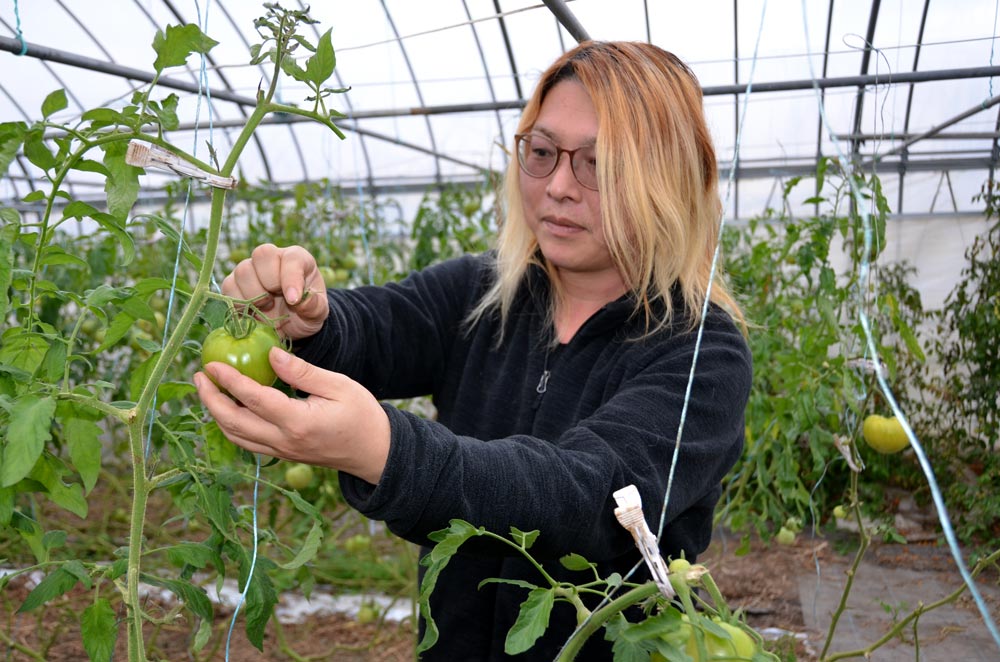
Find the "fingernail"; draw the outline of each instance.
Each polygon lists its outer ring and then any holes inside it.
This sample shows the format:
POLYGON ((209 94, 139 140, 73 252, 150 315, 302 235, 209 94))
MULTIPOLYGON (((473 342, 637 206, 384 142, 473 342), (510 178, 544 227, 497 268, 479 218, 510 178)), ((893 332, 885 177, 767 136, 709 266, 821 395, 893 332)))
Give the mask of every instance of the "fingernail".
POLYGON ((293 305, 299 302, 300 294, 296 288, 290 288, 286 293, 286 299, 289 304, 293 305))
POLYGON ((270 352, 270 360, 272 364, 286 364, 289 359, 289 354, 284 350, 278 347, 274 347, 270 352))
POLYGON ((196 388, 200 388, 201 386, 201 373, 195 373, 193 376, 193 382, 196 388))

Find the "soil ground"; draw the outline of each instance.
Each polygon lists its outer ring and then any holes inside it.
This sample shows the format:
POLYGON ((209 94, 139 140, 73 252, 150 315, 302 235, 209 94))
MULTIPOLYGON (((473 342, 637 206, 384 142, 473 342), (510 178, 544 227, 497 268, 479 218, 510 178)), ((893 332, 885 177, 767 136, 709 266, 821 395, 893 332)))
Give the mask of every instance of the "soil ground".
MULTIPOLYGON (((830 615, 838 600, 850 562, 849 537, 835 533, 825 539, 801 535, 790 547, 752 541, 749 554, 737 555, 740 539, 722 531, 699 561, 707 565, 731 607, 743 609, 751 626, 772 640, 782 660, 818 661, 830 615)), ((410 622, 362 625, 346 614, 326 614, 297 624, 269 625, 263 654, 250 645, 238 627, 234 634, 228 659, 234 662, 297 661, 393 662, 414 659, 410 622)), ((81 591, 73 593, 61 604, 26 614, 13 613, 28 590, 15 584, 0 594, 0 634, 6 634, 6 644, 0 638, 0 659, 7 661, 81 662, 87 659, 74 628, 55 629, 54 623, 72 621, 61 616, 81 610, 93 596, 81 591), (32 657, 17 647, 38 650, 42 641, 52 641, 42 658, 32 657)), ((873 588, 873 577, 902 588, 894 573, 905 573, 910 585, 917 576, 925 603, 945 596, 931 594, 926 587, 946 592, 962 585, 947 549, 935 543, 909 544, 874 544, 857 579, 856 588, 873 588)), ((1000 659, 1000 654, 986 637, 970 641, 968 628, 983 624, 972 602, 964 598, 942 609, 954 623, 937 626, 935 638, 983 651, 981 656, 958 652, 940 653, 928 644, 922 645, 921 662, 1000 659)), ((872 643, 854 640, 867 635, 862 628, 890 626, 896 609, 906 605, 881 604, 856 607, 842 620, 844 633, 830 650, 847 650, 872 643)), ((145 636, 151 660, 190 660, 187 651, 188 623, 165 623, 145 636)), ((224 636, 232 612, 218 607, 216 636, 198 659, 203 662, 226 661, 224 636)), ((987 596, 994 618, 1000 609, 1000 594, 995 571, 976 580, 987 596)), ((894 657, 877 650, 870 660, 916 660, 911 643, 900 642, 903 652, 894 657)), ((125 660, 124 642, 120 640, 115 660, 125 660)))

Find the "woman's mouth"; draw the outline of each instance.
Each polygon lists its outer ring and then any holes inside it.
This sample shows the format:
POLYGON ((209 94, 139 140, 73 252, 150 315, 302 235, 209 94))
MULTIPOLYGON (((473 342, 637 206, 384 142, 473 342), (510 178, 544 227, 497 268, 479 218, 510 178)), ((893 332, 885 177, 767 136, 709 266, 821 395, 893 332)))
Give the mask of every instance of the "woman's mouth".
POLYGON ((555 217, 546 217, 542 219, 542 223, 548 233, 557 237, 568 237, 586 231, 583 227, 567 219, 555 217))

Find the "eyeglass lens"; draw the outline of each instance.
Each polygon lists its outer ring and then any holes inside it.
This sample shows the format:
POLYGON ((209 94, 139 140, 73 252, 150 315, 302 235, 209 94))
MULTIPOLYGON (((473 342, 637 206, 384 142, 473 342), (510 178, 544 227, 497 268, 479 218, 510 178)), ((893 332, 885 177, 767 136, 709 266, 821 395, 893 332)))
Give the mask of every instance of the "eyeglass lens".
POLYGON ((563 151, 571 156, 571 167, 578 182, 587 188, 597 191, 596 154, 595 146, 589 145, 573 150, 567 150, 557 147, 551 140, 536 134, 526 134, 520 137, 518 155, 519 162, 522 168, 528 175, 538 178, 548 177, 556 168, 560 157, 563 151))

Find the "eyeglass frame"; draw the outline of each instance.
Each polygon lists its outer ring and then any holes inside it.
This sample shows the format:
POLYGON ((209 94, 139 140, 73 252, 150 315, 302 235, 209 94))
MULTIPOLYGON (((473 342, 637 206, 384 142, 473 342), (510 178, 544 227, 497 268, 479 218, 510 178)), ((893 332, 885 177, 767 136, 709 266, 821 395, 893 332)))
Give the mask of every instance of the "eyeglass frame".
POLYGON ((530 177, 538 179, 544 179, 551 176, 558 168, 563 152, 569 156, 570 169, 573 174, 575 179, 580 185, 589 190, 595 191, 599 191, 598 186, 591 187, 581 181, 575 170, 574 161, 574 157, 576 153, 582 150, 596 147, 592 144, 586 144, 571 150, 562 148, 547 136, 541 134, 528 132, 526 133, 515 134, 515 152, 520 170, 530 177), (523 161, 522 157, 521 144, 524 139, 533 137, 537 137, 545 139, 552 144, 556 151, 556 157, 554 161, 552 169, 545 175, 537 175, 528 171, 523 161))

